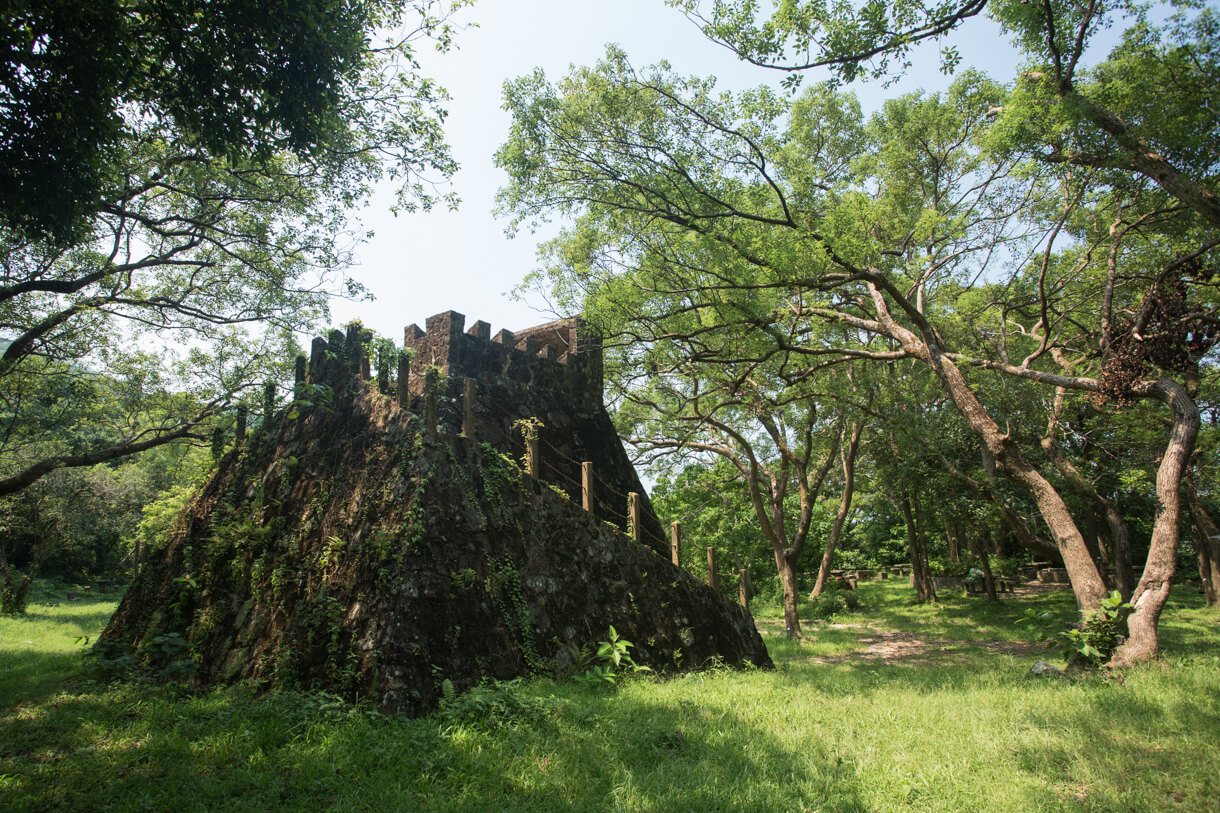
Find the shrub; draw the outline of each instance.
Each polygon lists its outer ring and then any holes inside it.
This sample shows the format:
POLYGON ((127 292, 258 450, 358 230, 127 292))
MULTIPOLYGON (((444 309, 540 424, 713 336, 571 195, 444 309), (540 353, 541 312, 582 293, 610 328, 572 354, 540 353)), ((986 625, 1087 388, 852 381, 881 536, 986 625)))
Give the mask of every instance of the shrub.
POLYGON ((1029 609, 1017 622, 1033 633, 1039 641, 1052 640, 1057 644, 1069 666, 1087 669, 1095 669, 1107 661, 1126 635, 1126 619, 1133 607, 1122 599, 1117 589, 1108 598, 1103 599, 1100 608, 1086 612, 1080 622, 1066 630, 1054 631, 1054 616, 1050 613, 1029 609))
POLYGON ((550 706, 541 699, 522 695, 520 678, 506 681, 487 680, 459 695, 455 691, 452 682, 447 679, 442 682, 443 697, 437 716, 448 726, 459 726, 484 731, 494 731, 500 729, 514 729, 520 726, 537 726, 547 722, 551 713, 550 706))

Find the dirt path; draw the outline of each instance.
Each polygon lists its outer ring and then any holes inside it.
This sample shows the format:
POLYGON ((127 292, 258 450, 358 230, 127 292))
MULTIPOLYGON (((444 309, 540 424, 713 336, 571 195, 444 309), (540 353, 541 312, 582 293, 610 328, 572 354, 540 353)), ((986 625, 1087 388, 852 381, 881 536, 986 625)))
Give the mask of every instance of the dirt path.
MULTIPOLYGON (((1020 656, 1041 654, 1046 650, 1044 645, 1022 641, 990 641, 947 639, 925 640, 912 633, 875 629, 871 624, 857 623, 836 623, 825 626, 829 630, 860 630, 859 643, 863 645, 863 649, 841 654, 814 656, 805 659, 808 663, 837 664, 857 662, 890 665, 906 663, 924 665, 968 660, 972 650, 985 650, 990 653, 1020 656)), ((781 631, 778 622, 758 621, 759 628, 769 633, 781 631)), ((816 629, 810 631, 810 638, 816 639, 816 629)))
POLYGON ((946 639, 928 642, 910 633, 887 631, 877 631, 859 638, 860 643, 866 645, 863 650, 835 655, 813 657, 807 660, 814 663, 842 663, 855 661, 886 664, 911 663, 927 664, 949 660, 965 660, 970 649, 983 649, 996 654, 1023 655, 1036 654, 1045 648, 1025 641, 969 641, 946 639))

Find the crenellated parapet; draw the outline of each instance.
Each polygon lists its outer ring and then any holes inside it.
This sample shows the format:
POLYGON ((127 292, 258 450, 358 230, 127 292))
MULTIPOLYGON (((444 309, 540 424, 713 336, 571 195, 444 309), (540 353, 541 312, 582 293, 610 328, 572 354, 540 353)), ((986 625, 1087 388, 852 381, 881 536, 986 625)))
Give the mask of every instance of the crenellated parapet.
POLYGON ((447 311, 427 318, 425 331, 413 323, 404 329, 403 347, 412 353, 409 388, 414 395, 423 395, 423 374, 428 367, 435 367, 452 379, 470 378, 480 382, 526 382, 549 389, 559 389, 573 396, 600 403, 603 389, 601 344, 596 335, 578 318, 562 319, 516 332, 501 330, 492 335, 490 323, 479 320, 465 330, 465 315, 452 311, 447 311))
MULTIPOLYGON (((414 323, 405 328, 402 348, 410 357, 409 364, 382 376, 383 380, 396 379, 406 372, 405 390, 415 397, 423 396, 425 373, 431 367, 450 379, 471 379, 487 385, 528 385, 534 389, 557 390, 578 401, 600 404, 604 382, 600 338, 578 317, 565 318, 519 331, 499 330, 493 337, 490 324, 480 320, 465 329, 465 315, 451 310, 427 318, 424 331, 414 323)), ((357 373, 369 380, 374 366, 387 361, 369 358, 372 332, 353 324, 345 331, 333 330, 326 336, 313 339, 306 378, 312 383, 324 383, 340 387, 357 373)))
POLYGON ((491 324, 481 320, 466 328, 464 314, 446 310, 427 319, 423 330, 413 323, 404 329, 403 345, 396 358, 370 359, 372 333, 356 325, 314 340, 306 376, 309 383, 329 386, 337 395, 352 392, 355 382, 371 380, 377 367, 376 386, 382 393, 394 396, 399 409, 424 417, 430 370, 438 380, 436 413, 441 434, 469 434, 516 458, 525 454, 520 421, 536 423, 547 479, 576 501, 581 502, 582 462, 593 462, 597 473, 592 509, 598 517, 627 529, 626 494, 639 493, 646 543, 660 552, 665 548, 664 533, 603 404, 603 374, 601 344, 596 334, 580 318, 561 319, 518 331, 500 330, 493 335, 491 324))

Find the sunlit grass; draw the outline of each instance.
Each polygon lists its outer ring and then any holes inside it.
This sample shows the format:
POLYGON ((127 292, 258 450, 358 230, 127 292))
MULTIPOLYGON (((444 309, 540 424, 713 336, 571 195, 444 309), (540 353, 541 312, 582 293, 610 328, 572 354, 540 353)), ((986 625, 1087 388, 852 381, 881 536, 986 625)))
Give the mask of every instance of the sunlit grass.
POLYGON ((1033 604, 1072 616, 1071 594, 1065 592, 990 605, 976 597, 945 596, 937 607, 917 607, 899 582, 861 585, 865 611, 807 625, 804 642, 788 642, 777 624, 761 624, 777 668, 772 671, 708 671, 675 678, 630 680, 613 693, 539 680, 511 690, 524 710, 487 718, 454 712, 414 721, 386 718, 316 695, 258 696, 241 687, 197 694, 139 683, 93 684, 80 662, 78 636, 95 636, 113 605, 95 600, 39 609, 26 619, 0 619, 0 810, 252 809, 495 810, 1209 810, 1220 796, 1220 675, 1218 615, 1181 590, 1161 623, 1167 659, 1111 679, 1037 681, 1024 676, 1039 652, 1006 653, 983 646, 994 641, 1022 642, 1024 633, 1011 623, 1033 604), (927 657, 869 659, 869 642, 885 636, 917 639, 928 646, 927 657))

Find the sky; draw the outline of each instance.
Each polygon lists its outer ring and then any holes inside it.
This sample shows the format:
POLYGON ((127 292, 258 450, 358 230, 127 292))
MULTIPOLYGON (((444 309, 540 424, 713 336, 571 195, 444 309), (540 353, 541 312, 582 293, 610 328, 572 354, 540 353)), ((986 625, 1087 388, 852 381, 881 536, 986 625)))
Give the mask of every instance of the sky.
MULTIPOLYGON (((336 325, 358 318, 374 330, 401 343, 403 327, 414 322, 423 328, 426 317, 450 309, 466 314, 467 326, 480 319, 491 323, 493 334, 501 328, 517 330, 553 319, 540 296, 514 301, 507 295, 535 265, 536 246, 546 238, 522 231, 512 240, 505 235, 506 220, 493 215, 495 193, 506 181, 492 158, 509 133, 510 117, 501 107, 503 83, 541 67, 551 81, 561 78, 571 65, 590 65, 604 55, 607 42, 621 46, 636 67, 667 59, 678 73, 717 77, 719 88, 733 90, 768 83, 777 86, 783 74, 740 63, 728 50, 706 39, 696 26, 661 0, 620 0, 596 3, 579 0, 480 0, 455 19, 478 24, 457 34, 456 49, 444 54, 422 53, 423 69, 452 95, 444 131, 460 169, 449 186, 462 200, 459 210, 391 215, 392 190, 381 189, 359 216, 375 236, 357 249, 358 265, 349 271, 375 295, 375 301, 334 301, 331 314, 336 325)), ((991 21, 976 18, 952 40, 963 54, 963 64, 977 67, 1004 81, 1010 79, 1018 61, 991 21)), ((912 70, 901 84, 885 89, 878 83, 853 86, 867 111, 876 109, 883 99, 917 88, 936 89, 949 81, 939 74, 937 45, 917 50, 912 70)), ((806 83, 825 78, 809 74, 806 83)))

